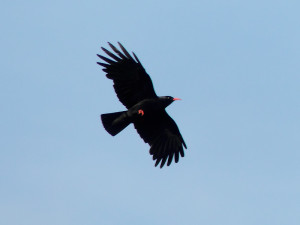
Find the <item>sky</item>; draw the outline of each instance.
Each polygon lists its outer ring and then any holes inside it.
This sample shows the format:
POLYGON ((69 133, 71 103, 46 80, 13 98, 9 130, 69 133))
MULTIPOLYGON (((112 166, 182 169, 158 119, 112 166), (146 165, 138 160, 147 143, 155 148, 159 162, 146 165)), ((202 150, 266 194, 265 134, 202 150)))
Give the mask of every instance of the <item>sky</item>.
POLYGON ((100 224, 111 225, 122 224, 141 225, 181 224, 232 225, 298 225, 300 221, 300 95, 299 91, 300 73, 300 26, 299 1, 288 0, 242 1, 233 0, 137 1, 96 0, 9 1, 1 1, 0 25, 1 33, 0 76, 1 104, 0 137, 0 224, 19 225, 89 225, 100 224), (119 102, 113 90, 112 83, 96 63, 102 46, 108 48, 108 41, 115 44, 119 41, 130 51, 134 51, 151 77, 158 95, 169 95, 184 99, 169 106, 167 111, 176 122, 187 144, 186 156, 177 163, 162 169, 156 168, 149 153, 149 146, 139 137, 132 125, 113 138, 103 129, 99 114, 125 110, 124 106, 119 102))

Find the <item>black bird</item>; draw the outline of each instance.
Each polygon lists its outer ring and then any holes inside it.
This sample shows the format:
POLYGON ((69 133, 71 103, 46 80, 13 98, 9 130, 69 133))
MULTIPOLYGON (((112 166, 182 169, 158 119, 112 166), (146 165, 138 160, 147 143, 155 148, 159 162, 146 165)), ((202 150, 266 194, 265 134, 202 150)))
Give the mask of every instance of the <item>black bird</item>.
POLYGON ((174 156, 176 164, 179 160, 179 154, 184 158, 184 153, 183 146, 187 148, 185 143, 175 122, 164 109, 173 102, 181 99, 168 96, 158 97, 155 92, 150 77, 135 54, 133 53, 134 59, 122 45, 118 43, 123 52, 119 51, 115 46, 108 42, 109 45, 116 54, 113 53, 102 47, 102 49, 111 59, 100 55, 96 55, 107 63, 97 62, 103 67, 103 71, 107 73, 106 76, 114 82, 113 86, 120 101, 128 110, 126 111, 104 114, 101 115, 103 125, 107 132, 114 136, 121 131, 131 123, 133 123, 135 128, 143 140, 151 146, 150 153, 156 161, 155 166, 159 164, 161 169, 167 161, 168 167, 171 163, 174 156))

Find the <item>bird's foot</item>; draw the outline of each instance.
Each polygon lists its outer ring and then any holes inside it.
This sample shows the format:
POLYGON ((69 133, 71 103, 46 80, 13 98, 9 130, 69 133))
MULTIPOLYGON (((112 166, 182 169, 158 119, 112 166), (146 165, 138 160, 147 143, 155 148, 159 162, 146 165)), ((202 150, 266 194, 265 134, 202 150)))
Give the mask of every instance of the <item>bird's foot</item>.
POLYGON ((140 113, 142 117, 144 115, 144 111, 140 109, 138 112, 139 115, 140 113))

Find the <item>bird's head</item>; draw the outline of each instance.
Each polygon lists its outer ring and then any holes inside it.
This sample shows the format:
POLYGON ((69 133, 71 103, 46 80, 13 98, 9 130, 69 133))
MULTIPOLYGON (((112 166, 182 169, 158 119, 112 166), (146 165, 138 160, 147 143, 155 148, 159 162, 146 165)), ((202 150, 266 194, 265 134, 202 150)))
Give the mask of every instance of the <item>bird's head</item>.
POLYGON ((176 98, 169 96, 163 96, 159 98, 160 100, 164 105, 166 107, 168 106, 176 100, 181 100, 180 98, 176 98))

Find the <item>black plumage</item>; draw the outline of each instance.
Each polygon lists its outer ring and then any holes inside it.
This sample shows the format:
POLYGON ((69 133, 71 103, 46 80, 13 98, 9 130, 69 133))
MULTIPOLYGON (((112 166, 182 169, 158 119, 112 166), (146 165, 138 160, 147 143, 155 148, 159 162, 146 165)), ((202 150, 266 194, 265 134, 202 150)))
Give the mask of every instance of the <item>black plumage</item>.
POLYGON ((101 55, 97 55, 104 62, 98 62, 99 65, 103 67, 103 71, 106 72, 106 76, 113 81, 115 91, 120 101, 128 110, 114 113, 102 114, 101 117, 103 125, 107 132, 114 136, 121 131, 131 123, 133 123, 135 128, 143 140, 150 145, 150 153, 156 161, 155 166, 160 165, 161 169, 167 161, 168 167, 173 159, 177 163, 179 160, 179 155, 184 158, 184 151, 183 147, 187 148, 185 143, 175 122, 164 109, 174 101, 180 99, 169 96, 158 97, 155 92, 153 86, 150 76, 146 72, 140 61, 133 52, 133 58, 122 45, 118 42, 122 52, 110 43, 108 43, 115 54, 102 47, 102 49, 111 59, 101 55))

